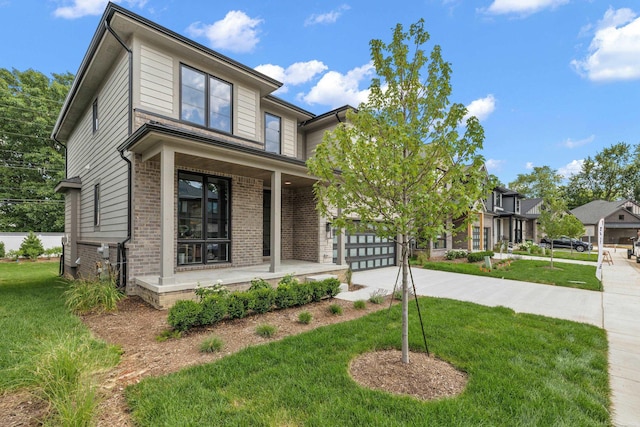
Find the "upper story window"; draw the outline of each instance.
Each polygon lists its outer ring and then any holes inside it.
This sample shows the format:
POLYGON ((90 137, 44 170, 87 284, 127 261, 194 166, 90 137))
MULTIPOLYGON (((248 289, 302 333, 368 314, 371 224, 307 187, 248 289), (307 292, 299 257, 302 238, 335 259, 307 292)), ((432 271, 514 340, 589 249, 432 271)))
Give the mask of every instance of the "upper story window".
POLYGON ((220 131, 231 133, 232 113, 232 84, 181 64, 181 102, 180 119, 186 121, 220 131))
POLYGON ((515 198, 515 212, 519 214, 521 209, 521 203, 520 199, 515 198))
POLYGON ((493 201, 494 207, 502 207, 502 193, 496 192, 494 192, 493 195, 493 201))
POLYGON ((97 132, 99 123, 98 116, 98 101, 99 100, 95 99, 92 106, 92 129, 94 133, 97 132))
POLYGON ((620 214, 618 217, 619 217, 619 220, 623 220, 625 219, 625 215, 624 214, 620 214))
POLYGON ((281 154, 281 118, 271 114, 267 113, 265 115, 265 151, 281 154))

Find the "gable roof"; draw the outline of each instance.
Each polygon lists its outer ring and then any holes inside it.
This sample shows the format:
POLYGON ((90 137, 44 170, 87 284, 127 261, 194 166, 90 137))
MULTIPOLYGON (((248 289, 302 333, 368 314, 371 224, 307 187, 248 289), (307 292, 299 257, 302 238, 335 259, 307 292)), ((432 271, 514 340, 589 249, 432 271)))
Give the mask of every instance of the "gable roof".
MULTIPOLYGON (((148 37, 155 37, 156 41, 174 49, 179 47, 184 54, 195 55, 215 63, 220 67, 233 71, 244 80, 251 81, 259 87, 261 94, 265 96, 281 87, 282 83, 230 58, 200 44, 111 2, 107 6, 77 73, 50 137, 56 140, 66 141, 73 125, 82 115, 86 106, 91 102, 109 69, 117 58, 126 50, 131 54, 131 48, 127 45, 133 35, 148 37)), ((305 115, 312 117, 315 115, 297 108, 305 115)), ((285 105, 284 101, 273 97, 273 101, 285 105)))
POLYGON ((579 219, 583 224, 588 225, 597 224, 600 218, 604 218, 612 214, 621 209, 624 209, 626 213, 630 214, 640 222, 640 217, 634 214, 630 211, 624 208, 624 205, 629 201, 625 200, 621 201, 615 201, 595 200, 573 209, 571 213, 579 219))
POLYGON ((532 219, 538 218, 540 214, 538 213, 530 213, 533 209, 542 203, 543 199, 541 198, 534 198, 530 199, 521 199, 521 212, 524 217, 532 219))

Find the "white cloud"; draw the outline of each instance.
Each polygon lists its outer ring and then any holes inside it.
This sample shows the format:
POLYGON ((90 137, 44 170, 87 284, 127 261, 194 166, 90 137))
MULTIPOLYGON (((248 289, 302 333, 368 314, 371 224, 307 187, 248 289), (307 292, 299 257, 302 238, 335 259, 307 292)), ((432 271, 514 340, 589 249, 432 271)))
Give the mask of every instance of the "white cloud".
POLYGON ((491 159, 487 159, 485 163, 486 169, 490 172, 498 172, 502 170, 502 166, 507 162, 505 160, 491 159))
POLYGON ((562 176, 567 179, 581 171, 584 160, 580 159, 581 160, 574 160, 562 167, 558 169, 558 174, 562 176))
MULTIPOLYGON (((109 0, 73 0, 72 2, 66 1, 65 4, 71 3, 70 5, 58 7, 53 12, 54 16, 67 19, 74 19, 90 15, 101 15, 104 11, 109 0)), ((130 7, 137 7, 142 8, 147 2, 147 0, 128 0, 124 2, 130 7)), ((115 0, 114 3, 121 3, 121 1, 115 0)))
POLYGON ((463 122, 467 122, 465 121, 472 116, 476 116, 478 120, 483 121, 486 119, 495 111, 496 101, 495 97, 491 94, 490 94, 484 98, 476 99, 466 106, 467 110, 467 114, 463 117, 463 122))
POLYGON ((528 170, 532 170, 534 167, 534 166, 533 162, 526 162, 525 168, 528 170))
POLYGON ((486 13, 495 15, 514 14, 525 16, 547 9, 554 9, 569 2, 569 0, 494 0, 489 7, 481 10, 486 13))
POLYGON ((580 75, 594 81, 607 81, 640 79, 640 19, 631 9, 625 8, 616 10, 609 8, 597 25, 594 36, 588 49, 589 53, 583 60, 572 60, 571 64, 580 75))
POLYGON ((370 79, 375 69, 371 62, 363 66, 353 69, 344 74, 334 71, 330 71, 323 75, 316 85, 306 94, 299 95, 299 99, 309 104, 314 104, 329 105, 332 109, 347 104, 357 107, 361 103, 366 101, 368 97, 370 79), (358 89, 360 85, 364 80, 368 89, 362 90, 358 89))
POLYGON ((329 68, 320 61, 314 60, 304 62, 298 62, 293 64, 286 68, 277 65, 269 64, 263 64, 254 68, 258 71, 283 83, 283 86, 276 92, 281 93, 287 93, 289 87, 306 83, 312 79, 318 74, 325 71, 329 68))
POLYGON ((215 49, 224 49, 232 52, 239 53, 251 52, 260 40, 258 36, 259 32, 258 26, 264 21, 258 18, 251 18, 242 11, 229 11, 223 19, 209 25, 198 22, 192 23, 186 30, 188 35, 192 37, 206 37, 209 41, 210 46, 215 49))
POLYGON ((322 14, 313 14, 305 20, 304 26, 309 26, 319 24, 331 24, 336 22, 338 18, 342 15, 343 11, 349 10, 351 6, 344 4, 336 9, 326 13, 322 14))
POLYGON ((595 140, 595 135, 594 135, 589 136, 589 137, 578 140, 573 140, 570 138, 562 142, 562 145, 568 148, 574 148, 589 144, 595 140))

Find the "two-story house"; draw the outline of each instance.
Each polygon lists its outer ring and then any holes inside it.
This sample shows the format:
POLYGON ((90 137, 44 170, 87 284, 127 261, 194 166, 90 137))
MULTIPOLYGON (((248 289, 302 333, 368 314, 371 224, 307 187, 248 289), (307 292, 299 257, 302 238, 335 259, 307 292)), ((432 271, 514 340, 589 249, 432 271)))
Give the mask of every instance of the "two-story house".
POLYGON ((373 268, 396 264, 395 245, 372 236, 335 236, 329 219, 318 216, 312 187, 316 180, 309 175, 305 162, 326 132, 344 120, 348 106, 318 116, 271 95, 282 83, 110 2, 106 8, 51 135, 67 149, 67 178, 56 187, 66 196, 64 262, 64 273, 87 277, 95 276, 97 263, 115 266, 127 293, 139 295, 156 307, 167 307, 177 299, 192 295, 197 284, 208 285, 221 278, 225 284, 244 283, 255 277, 276 278, 288 274, 344 273, 346 249, 358 260, 357 268, 373 268))
POLYGON ((523 227, 525 219, 522 213, 521 203, 523 198, 521 194, 506 188, 499 186, 494 188, 492 194, 486 199, 486 210, 494 215, 493 232, 493 242, 521 243, 523 240, 523 227))

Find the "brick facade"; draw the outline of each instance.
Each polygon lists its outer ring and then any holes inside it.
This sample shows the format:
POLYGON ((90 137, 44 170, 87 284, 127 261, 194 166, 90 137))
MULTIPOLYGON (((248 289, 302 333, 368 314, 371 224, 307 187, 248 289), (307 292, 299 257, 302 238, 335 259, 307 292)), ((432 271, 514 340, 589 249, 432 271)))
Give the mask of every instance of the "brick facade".
POLYGON ((314 262, 322 262, 319 252, 319 244, 320 222, 319 215, 315 209, 315 198, 311 187, 296 189, 291 201, 294 207, 293 218, 294 229, 293 250, 295 255, 295 259, 300 260, 314 262))

